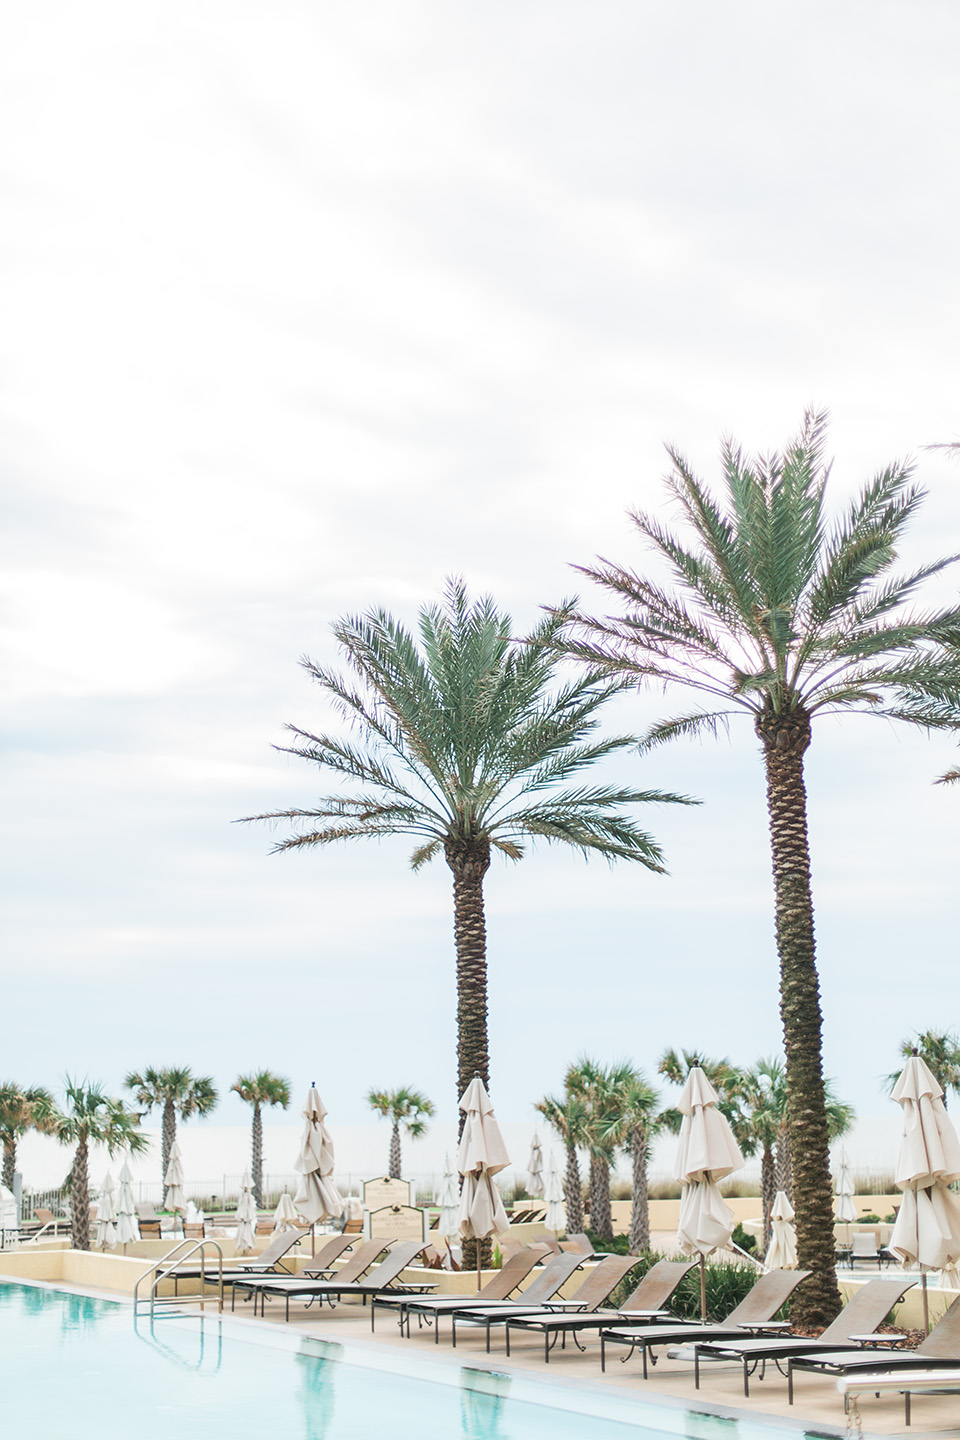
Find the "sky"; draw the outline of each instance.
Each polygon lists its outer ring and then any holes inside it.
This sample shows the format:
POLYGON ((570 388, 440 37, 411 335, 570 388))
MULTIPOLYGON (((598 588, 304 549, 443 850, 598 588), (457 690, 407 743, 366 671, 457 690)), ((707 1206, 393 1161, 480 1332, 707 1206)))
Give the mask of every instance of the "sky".
MULTIPOLYGON (((572 566, 601 554, 640 567, 646 559, 627 509, 663 512, 667 441, 712 480, 723 434, 758 452, 783 444, 809 405, 829 407, 837 506, 888 461, 911 454, 929 497, 910 533, 903 564, 960 549, 960 466, 928 445, 960 436, 957 372, 957 8, 949 3, 500 3, 165 0, 165 4, 41 1, 7 12, 0 61, 0 539, 2 1076, 56 1088, 67 1072, 118 1090, 128 1069, 185 1063, 226 1090, 239 1072, 266 1067, 321 1088, 333 1121, 362 1126, 370 1086, 417 1085, 438 1104, 437 1132, 453 1135, 455 1059, 451 885, 442 862, 413 876, 406 841, 276 856, 268 828, 233 823, 249 814, 304 804, 329 788, 318 773, 275 750, 289 721, 314 729, 335 722, 298 661, 340 664, 330 625, 339 615, 382 605, 410 623, 453 573, 512 613, 519 634, 565 594, 598 600, 572 566)), ((520 1124, 578 1054, 654 1066, 668 1044, 749 1063, 778 1049, 777 985, 762 767, 748 722, 725 741, 677 744, 643 760, 628 755, 605 773, 702 798, 700 810, 656 809, 642 817, 667 851, 668 878, 537 850, 516 867, 495 863, 487 881, 493 1099, 505 1121, 520 1124)), ((820 724, 807 764, 826 1070, 863 1117, 890 1113, 881 1083, 910 1030, 957 1025, 957 792, 931 783, 956 761, 956 745, 856 716, 820 724)), ((669 697, 643 694, 619 701, 610 728, 637 731, 672 708, 669 697)), ((246 1124, 247 1107, 226 1097, 215 1123, 246 1124)), ((960 570, 939 581, 930 598, 953 599, 960 570)))

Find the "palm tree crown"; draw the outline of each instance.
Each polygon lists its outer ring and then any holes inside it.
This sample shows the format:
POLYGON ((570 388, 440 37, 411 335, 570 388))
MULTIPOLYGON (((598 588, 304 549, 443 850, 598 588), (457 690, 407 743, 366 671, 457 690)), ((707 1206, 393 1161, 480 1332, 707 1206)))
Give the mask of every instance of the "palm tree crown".
POLYGON ((487 596, 471 603, 461 581, 450 581, 443 604, 421 609, 418 640, 382 609, 339 621, 333 628, 353 675, 349 679, 304 659, 304 666, 356 732, 357 741, 289 726, 295 742, 282 749, 341 777, 357 791, 323 797, 314 808, 278 811, 246 819, 295 821, 299 831, 275 846, 281 851, 358 838, 410 835, 417 842, 410 860, 414 870, 441 854, 453 874, 458 980, 458 1099, 476 1073, 489 1085, 486 1019, 486 943, 482 889, 492 850, 519 861, 527 839, 568 844, 585 854, 634 861, 656 871, 662 870, 662 855, 654 840, 625 813, 626 807, 651 801, 680 802, 683 797, 579 781, 582 771, 635 742, 632 736, 595 736, 599 710, 624 684, 589 673, 561 682, 557 647, 568 620, 565 609, 546 617, 525 641, 513 640, 511 620, 487 596))
POLYGON ((655 725, 644 740, 647 747, 681 736, 715 733, 737 714, 750 716, 760 741, 766 772, 792 1152, 797 1169, 796 1212, 799 1264, 814 1273, 796 1297, 792 1314, 800 1325, 822 1325, 840 1309, 834 1268, 831 1188, 821 1054, 822 1020, 816 967, 803 763, 817 715, 857 710, 933 729, 954 729, 960 722, 960 608, 910 610, 917 589, 952 561, 942 559, 900 575, 892 573, 903 533, 922 499, 907 465, 895 463, 870 482, 832 524, 826 511, 825 414, 807 413, 798 437, 781 453, 751 461, 729 440, 723 446, 724 499, 716 499, 674 448, 668 489, 686 524, 689 540, 673 534, 649 514, 634 512, 634 525, 667 566, 673 588, 605 560, 583 570, 616 598, 621 613, 601 618, 578 615, 576 637, 566 648, 596 672, 696 693, 706 701, 655 725))
POLYGON ((253 1108, 252 1127, 252 1189, 257 1205, 262 1207, 264 1203, 263 1178, 263 1156, 262 1107, 266 1105, 288 1108, 291 1098, 291 1088, 289 1080, 266 1070, 238 1076, 230 1089, 253 1108))
MULTIPOLYGON (((960 1044, 956 1031, 938 1031, 933 1029, 922 1032, 915 1032, 913 1036, 905 1039, 900 1043, 899 1053, 905 1060, 916 1053, 923 1059, 944 1091, 943 1102, 947 1106, 948 1092, 960 1093, 960 1044)), ((892 1089, 899 1078, 901 1071, 897 1070, 886 1077, 887 1088, 892 1089)))
POLYGON ((65 1081, 66 1107, 57 1117, 55 1133, 61 1144, 76 1146, 70 1178, 71 1240, 74 1249, 90 1249, 89 1148, 90 1143, 104 1145, 111 1156, 122 1150, 140 1154, 149 1147, 149 1138, 138 1130, 140 1117, 136 1112, 127 1109, 121 1100, 109 1098, 101 1086, 85 1081, 74 1081, 67 1077, 65 1081))
POLYGON ((401 1124, 411 1138, 420 1138, 427 1130, 427 1119, 436 1114, 433 1102, 423 1093, 411 1087, 403 1087, 392 1091, 371 1089, 366 1096, 367 1102, 373 1110, 392 1121, 392 1128, 388 1168, 388 1177, 396 1179, 401 1178, 401 1143, 400 1132, 401 1124))
POLYGON ((134 1092, 137 1103, 149 1109, 157 1107, 162 1109, 161 1152, 162 1180, 165 1180, 171 1150, 176 1137, 176 1120, 178 1115, 185 1120, 195 1115, 204 1116, 212 1112, 218 1102, 218 1094, 211 1077, 194 1077, 189 1067, 172 1067, 159 1069, 148 1067, 143 1072, 129 1072, 124 1081, 124 1087, 134 1092))
POLYGON ((3 1148, 2 1183, 9 1189, 13 1190, 16 1167, 17 1146, 21 1137, 31 1130, 49 1134, 55 1132, 59 1116, 52 1095, 43 1087, 21 1087, 14 1082, 0 1083, 0 1138, 3 1148))

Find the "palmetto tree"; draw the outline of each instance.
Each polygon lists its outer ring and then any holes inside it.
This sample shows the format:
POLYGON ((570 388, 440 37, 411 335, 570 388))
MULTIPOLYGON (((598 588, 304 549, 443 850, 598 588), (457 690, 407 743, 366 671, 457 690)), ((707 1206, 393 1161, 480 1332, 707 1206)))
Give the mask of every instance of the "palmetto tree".
POLYGON ((443 603, 420 610, 418 640, 383 610, 340 620, 333 628, 353 676, 342 676, 304 659, 304 666, 356 733, 357 741, 287 726, 295 740, 283 750, 336 774, 358 790, 322 798, 314 808, 278 811, 246 819, 295 822, 299 832, 276 845, 278 851, 328 845, 336 841, 409 834, 417 843, 410 860, 414 870, 442 855, 452 873, 457 970, 458 1100, 477 1073, 489 1090, 486 947, 483 886, 493 851, 519 861, 526 839, 559 843, 608 860, 625 859, 661 872, 661 851, 625 812, 628 807, 653 801, 683 803, 683 797, 579 781, 585 769, 635 743, 630 736, 595 736, 600 709, 624 684, 588 673, 563 682, 558 647, 566 626, 566 611, 548 615, 525 641, 513 640, 511 620, 487 596, 471 603, 461 581, 449 582, 443 603))
POLYGON ((607 1072, 612 1093, 610 1104, 605 1107, 607 1140, 625 1149, 631 1161, 632 1179, 632 1204, 629 1237, 630 1253, 639 1254, 650 1248, 649 1206, 648 1187, 649 1148, 651 1139, 665 1127, 666 1118, 659 1110, 659 1095, 640 1070, 622 1062, 607 1072))
POLYGON ((401 1124, 411 1138, 418 1138, 426 1132, 428 1119, 435 1114, 435 1107, 427 1096, 409 1086, 391 1091, 371 1089, 366 1096, 367 1102, 373 1110, 392 1121, 392 1126, 388 1166, 388 1177, 401 1179, 401 1124))
POLYGON ((85 1081, 76 1082, 67 1077, 65 1081, 66 1106, 57 1118, 55 1132, 61 1144, 75 1146, 70 1182, 71 1242, 73 1249, 90 1250, 89 1144, 102 1144, 112 1156, 123 1149, 138 1154, 149 1146, 149 1138, 138 1130, 140 1115, 125 1107, 122 1101, 108 1097, 101 1087, 85 1081))
POLYGON ((125 1087, 133 1092, 138 1104, 150 1109, 159 1107, 162 1111, 161 1144, 161 1181, 165 1182, 170 1152, 176 1138, 177 1115, 185 1121, 195 1115, 204 1116, 212 1112, 218 1102, 218 1094, 211 1077, 195 1077, 187 1066, 158 1069, 148 1067, 145 1071, 128 1073, 124 1081, 125 1087))
POLYGON ((825 508, 825 414, 807 413, 798 437, 781 453, 749 462, 731 440, 723 445, 724 497, 718 501, 674 449, 668 489, 687 527, 680 539, 649 514, 634 513, 634 523, 671 571, 674 588, 604 560, 584 570, 618 601, 618 614, 599 619, 582 614, 573 650, 592 670, 701 694, 707 702, 656 725, 645 738, 648 747, 682 736, 715 735, 735 714, 750 718, 760 742, 767 780, 788 1098, 794 1167, 799 1264, 815 1273, 794 1297, 792 1314, 801 1325, 823 1324, 841 1305, 834 1269, 831 1188, 821 1054, 822 1022, 815 952, 803 763, 816 717, 856 710, 929 728, 952 729, 960 722, 960 608, 908 610, 917 588, 951 561, 940 560, 901 575, 891 574, 905 528, 922 500, 906 465, 895 463, 870 482, 832 524, 825 508))
POLYGON ((231 1090, 239 1095, 242 1100, 252 1106, 252 1160, 251 1169, 253 1194, 258 1207, 264 1206, 263 1179, 263 1151, 262 1108, 266 1105, 288 1108, 291 1098, 290 1080, 265 1070, 239 1076, 231 1086, 231 1090))
POLYGON ((3 1148, 2 1182, 8 1189, 13 1190, 18 1142, 30 1130, 48 1134, 55 1133, 58 1115, 55 1103, 49 1091, 40 1087, 21 1087, 14 1082, 0 1083, 0 1138, 3 1148))
POLYGON ((607 1244, 613 1240, 613 1231, 610 1189, 610 1172, 617 1148, 624 1139, 623 1121, 625 1090, 633 1077, 633 1068, 625 1062, 606 1067, 586 1057, 582 1057, 569 1067, 565 1077, 565 1086, 568 1094, 578 1097, 583 1103, 585 1116, 581 1134, 590 1159, 590 1229, 607 1244))
MULTIPOLYGON (((947 1105, 948 1092, 960 1093, 960 1042, 955 1031, 928 1030, 923 1032, 915 1032, 913 1036, 905 1039, 900 1043, 899 1053, 905 1060, 915 1054, 921 1057, 943 1089, 943 1104, 947 1105)), ((885 1077, 888 1089, 892 1089, 901 1074, 902 1068, 885 1077)))
POLYGON ((583 1193, 577 1151, 586 1143, 587 1109, 581 1097, 567 1092, 562 1099, 548 1095, 536 1102, 535 1107, 562 1141, 566 1154, 566 1165, 564 1183, 564 1200, 568 1233, 582 1233, 584 1228, 583 1193))

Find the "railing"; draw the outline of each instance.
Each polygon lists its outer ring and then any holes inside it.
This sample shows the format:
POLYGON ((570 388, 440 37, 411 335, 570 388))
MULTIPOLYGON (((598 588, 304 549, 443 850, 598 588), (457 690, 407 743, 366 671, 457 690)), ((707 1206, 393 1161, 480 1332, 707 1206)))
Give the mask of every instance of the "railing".
POLYGON ((205 1262, 208 1249, 216 1252, 218 1271, 218 1311, 223 1312, 223 1249, 215 1240, 205 1239, 197 1241, 182 1241, 162 1257, 159 1265, 152 1265, 138 1277, 134 1290, 134 1320, 138 1317, 141 1303, 140 1286, 149 1276, 153 1276, 149 1297, 149 1313, 151 1318, 158 1306, 180 1307, 184 1304, 199 1302, 201 1310, 206 1306, 206 1283, 205 1262), (179 1265, 195 1254, 200 1255, 200 1290, 198 1295, 180 1295, 176 1292, 171 1296, 158 1296, 159 1285, 173 1276, 179 1265))

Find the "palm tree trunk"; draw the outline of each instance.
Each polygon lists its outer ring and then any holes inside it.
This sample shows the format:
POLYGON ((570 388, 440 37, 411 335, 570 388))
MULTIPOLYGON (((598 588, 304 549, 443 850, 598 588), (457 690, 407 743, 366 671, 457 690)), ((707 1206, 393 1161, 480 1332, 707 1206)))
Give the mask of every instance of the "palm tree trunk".
POLYGON ((253 1107, 252 1134, 252 1189, 257 1207, 262 1208, 264 1204, 263 1191, 263 1146, 261 1106, 259 1102, 255 1101, 253 1107))
POLYGON ((592 1154, 590 1160, 590 1229, 606 1243, 613 1241, 612 1215, 610 1197, 610 1167, 609 1160, 601 1154, 592 1154))
POLYGON ((835 1273, 832 1187, 829 1166, 829 1137, 822 1069, 822 1019, 816 963, 803 759, 810 740, 810 718, 802 712, 781 715, 770 712, 758 717, 757 728, 764 748, 776 911, 776 938, 780 964, 781 1010, 786 1061, 787 1101, 792 1160, 795 1173, 794 1199, 799 1267, 813 1271, 809 1280, 791 1297, 791 1318, 795 1325, 811 1327, 825 1325, 838 1314, 842 1304, 835 1273))
POLYGON ((631 1133, 632 1183, 632 1206, 629 1237, 630 1254, 638 1255, 650 1249, 648 1182, 647 1170, 649 1145, 645 1127, 635 1126, 631 1133))
POLYGON ((3 1138, 3 1154, 2 1183, 8 1190, 13 1191, 16 1166, 16 1153, 17 1145, 16 1138, 13 1134, 6 1133, 3 1138))
POLYGON ((583 1233, 584 1229, 583 1194, 576 1147, 568 1144, 566 1170, 564 1182, 564 1188, 567 1234, 583 1233))
MULTIPOLYGON (((457 978, 457 1103, 476 1074, 489 1090, 489 1060, 487 1026, 487 990, 486 937, 483 898, 483 880, 490 863, 490 849, 487 843, 448 840, 445 845, 445 857, 453 874, 454 896, 454 920, 457 978)), ((476 1241, 468 1240, 463 1243, 463 1268, 476 1268, 476 1241)), ((481 1267, 489 1266, 493 1248, 488 1239, 481 1242, 481 1267)), ((459 1111, 461 1132, 464 1117, 459 1111)))
POLYGON ((401 1179, 401 1142, 399 1120, 394 1117, 390 1146, 388 1176, 392 1179, 401 1179))
POLYGON ((169 1162, 170 1152, 176 1138, 176 1113, 173 1098, 167 1097, 164 1102, 162 1118, 161 1144, 162 1182, 165 1186, 165 1178, 169 1162))
POLYGON ((70 1197, 71 1215, 71 1240, 72 1248, 85 1251, 90 1249, 90 1209, 88 1163, 88 1144, 86 1138, 81 1138, 78 1142, 72 1168, 70 1197))
POLYGON ((763 1224, 763 1236, 762 1245, 764 1255, 769 1248, 772 1235, 772 1226, 771 1213, 776 1191, 776 1184, 774 1176, 774 1162, 773 1151, 769 1144, 764 1144, 761 1162, 761 1189, 763 1224))
POLYGON ((774 1171, 775 1190, 782 1190, 793 1204, 793 1173, 789 1125, 786 1121, 779 1127, 776 1138, 776 1151, 774 1171))

